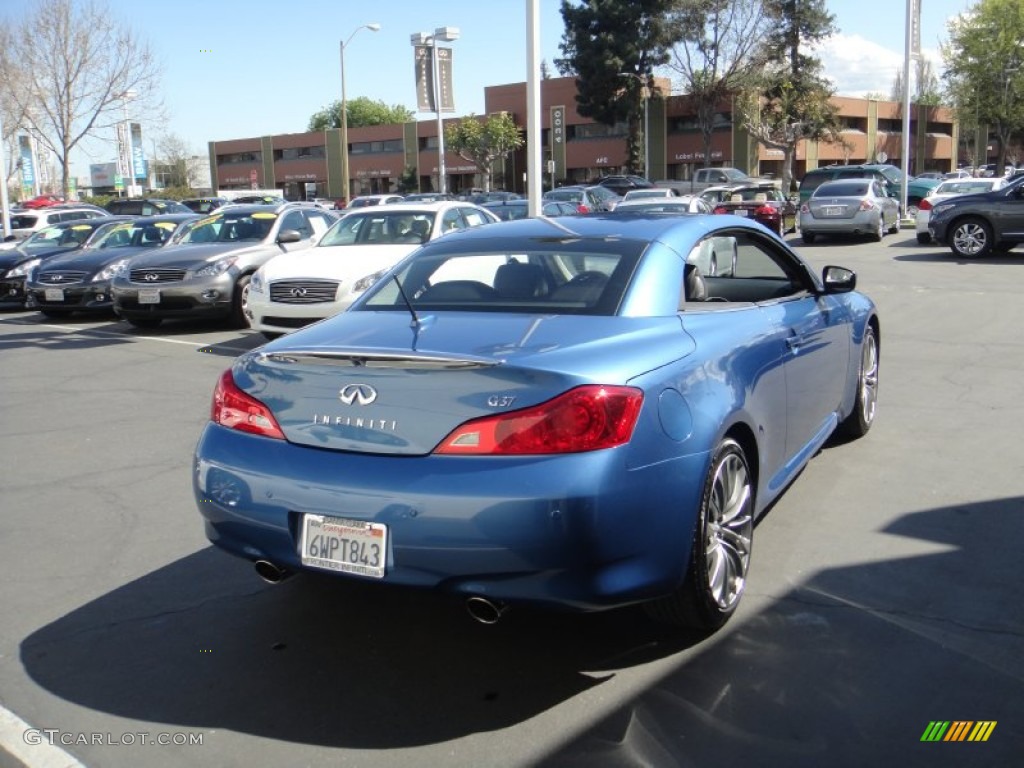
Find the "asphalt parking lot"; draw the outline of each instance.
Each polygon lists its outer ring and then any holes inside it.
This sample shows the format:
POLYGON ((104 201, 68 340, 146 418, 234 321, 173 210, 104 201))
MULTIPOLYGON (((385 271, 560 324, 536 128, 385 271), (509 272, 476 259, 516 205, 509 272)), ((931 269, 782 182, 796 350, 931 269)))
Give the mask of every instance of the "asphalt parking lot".
POLYGON ((1024 300, 1024 249, 979 263, 954 260, 945 248, 917 246, 912 229, 878 243, 821 241, 796 248, 816 266, 848 265, 880 308, 882 361, 878 420, 863 440, 826 446, 756 528, 751 581, 737 616, 712 638, 669 634, 630 610, 584 617, 513 610, 493 628, 473 623, 459 603, 431 594, 390 592, 375 585, 305 577, 267 586, 247 564, 211 549, 190 492, 190 461, 216 379, 235 355, 259 345, 263 337, 210 324, 178 323, 140 334, 112 317, 54 322, 34 313, 0 314, 0 466, 4 476, 0 541, 0 766, 505 766, 1019 766, 1024 745, 1024 597, 1020 552, 1024 536, 1024 300), (931 722, 995 722, 985 742, 921 741, 931 722))

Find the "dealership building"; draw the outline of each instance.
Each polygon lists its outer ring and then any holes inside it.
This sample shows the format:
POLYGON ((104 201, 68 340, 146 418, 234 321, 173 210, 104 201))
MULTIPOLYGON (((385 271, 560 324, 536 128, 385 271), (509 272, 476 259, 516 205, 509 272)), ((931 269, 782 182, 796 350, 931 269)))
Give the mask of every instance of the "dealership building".
MULTIPOLYGON (((214 189, 279 189, 287 199, 342 196, 341 130, 330 130, 209 142, 211 181, 214 189)), ((624 172, 627 156, 626 125, 605 126, 577 113, 575 78, 551 78, 540 81, 544 188, 624 172)), ((438 190, 438 122, 434 118, 409 123, 348 128, 350 195, 396 192, 401 177, 415 175, 421 191, 438 190)), ((793 172, 798 180, 808 170, 822 165, 884 162, 902 166, 902 105, 894 101, 833 97, 843 129, 840 142, 801 141, 797 146, 793 172)), ((688 180, 704 163, 704 146, 695 111, 686 95, 655 95, 647 101, 649 179, 688 180)), ((910 172, 947 171, 957 168, 958 126, 950 108, 914 105, 911 117, 910 172)), ((711 147, 711 165, 739 167, 752 175, 781 175, 782 151, 761 146, 733 118, 731 104, 725 101, 716 115, 711 147)), ((485 113, 509 113, 525 133, 527 94, 526 82, 485 88, 485 113)), ((455 193, 484 186, 475 164, 452 152, 445 152, 446 188, 455 193)), ((495 172, 493 187, 526 192, 526 147, 508 156, 495 172)))

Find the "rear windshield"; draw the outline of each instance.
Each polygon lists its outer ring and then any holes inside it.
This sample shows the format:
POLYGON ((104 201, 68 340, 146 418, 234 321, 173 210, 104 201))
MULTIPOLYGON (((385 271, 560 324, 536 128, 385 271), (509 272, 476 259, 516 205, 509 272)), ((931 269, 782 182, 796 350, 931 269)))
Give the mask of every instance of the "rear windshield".
POLYGON ((39 218, 35 215, 26 215, 25 214, 12 216, 10 219, 11 227, 15 229, 29 229, 35 226, 35 225, 39 218))
MULTIPOLYGON (((455 252, 443 245, 424 248, 401 264, 396 274, 406 296, 416 310, 615 315, 646 243, 622 239, 613 242, 572 239, 564 241, 518 241, 506 248, 492 247, 455 252)), ((365 301, 355 307, 356 311, 380 310, 409 311, 394 278, 388 277, 374 287, 365 301)))
POLYGON ((867 195, 870 181, 846 181, 844 182, 834 182, 818 187, 813 196, 816 197, 862 197, 867 195))

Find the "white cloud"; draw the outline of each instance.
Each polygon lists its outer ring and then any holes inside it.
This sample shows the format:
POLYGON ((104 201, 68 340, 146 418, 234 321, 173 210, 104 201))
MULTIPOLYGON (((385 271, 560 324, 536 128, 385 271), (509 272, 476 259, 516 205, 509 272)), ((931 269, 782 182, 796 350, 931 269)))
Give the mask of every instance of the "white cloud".
MULTIPOLYGON (((814 53, 823 63, 825 75, 834 83, 838 95, 861 97, 868 93, 890 94, 897 71, 902 72, 904 64, 904 52, 890 50, 859 35, 836 34, 820 46, 814 53)), ((932 61, 936 70, 940 70, 940 58, 937 50, 923 49, 924 56, 932 61)))

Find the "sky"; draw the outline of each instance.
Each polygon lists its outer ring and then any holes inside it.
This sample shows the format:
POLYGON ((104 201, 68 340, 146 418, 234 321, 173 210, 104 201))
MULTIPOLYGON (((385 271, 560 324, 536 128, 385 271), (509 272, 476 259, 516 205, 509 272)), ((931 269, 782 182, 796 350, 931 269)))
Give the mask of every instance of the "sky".
MULTIPOLYGON (((379 0, 375 3, 340 0, 313 3, 266 0, 177 0, 170 4, 149 0, 99 0, 150 44, 162 66, 162 97, 166 120, 157 122, 134 105, 130 118, 141 123, 147 155, 154 140, 169 132, 179 138, 196 154, 206 154, 207 142, 305 131, 311 115, 341 97, 340 44, 345 39, 346 98, 366 97, 415 110, 415 91, 411 35, 444 26, 459 28, 461 37, 453 43, 455 115, 482 114, 485 86, 525 81, 527 72, 526 0, 379 0), (382 25, 378 32, 359 28, 372 22, 382 25)), ((906 5, 898 0, 827 0, 839 31, 819 54, 840 95, 888 94, 897 70, 903 65, 906 5)), ((940 72, 939 42, 947 37, 946 22, 972 4, 967 0, 922 0, 921 47, 940 72)), ((563 29, 559 0, 540 0, 540 54, 554 74, 563 29)), ((114 161, 114 135, 106 141, 92 141, 73 155, 73 174, 87 178, 89 164, 114 161)), ((12 4, 22 9, 16 15, 5 0, 0 3, 0 20, 18 18, 34 0, 12 4)))

